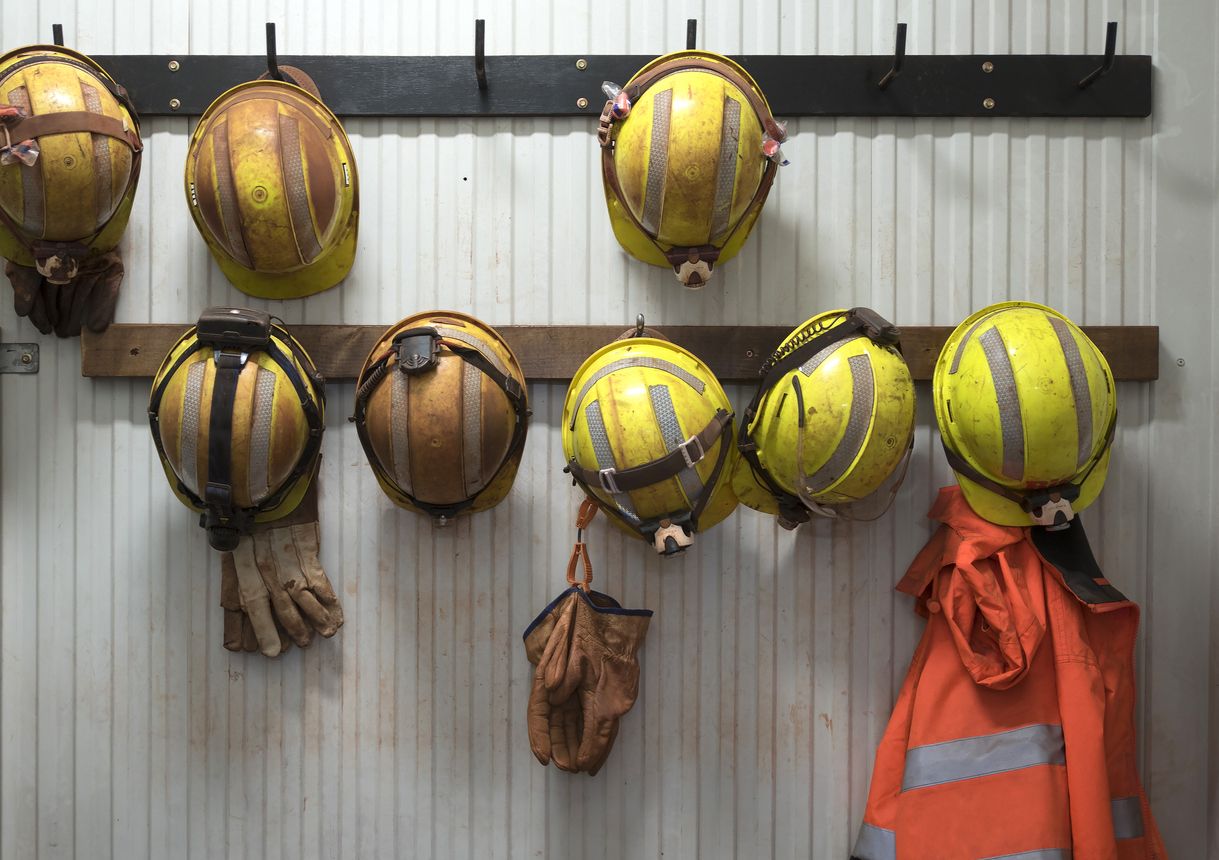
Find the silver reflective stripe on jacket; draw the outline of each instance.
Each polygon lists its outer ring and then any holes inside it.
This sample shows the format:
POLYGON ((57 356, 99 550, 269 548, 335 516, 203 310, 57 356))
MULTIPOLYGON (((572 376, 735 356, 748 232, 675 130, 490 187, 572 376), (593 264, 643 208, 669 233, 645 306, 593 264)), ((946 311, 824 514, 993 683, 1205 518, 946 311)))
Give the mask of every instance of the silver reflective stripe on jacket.
POLYGON ((903 791, 1043 765, 1065 765, 1065 749, 1061 725, 1038 724, 1019 729, 985 736, 967 738, 909 749, 907 753, 902 787, 903 791))
POLYGON ((1111 809, 1115 839, 1121 840, 1144 837, 1144 825, 1140 799, 1136 797, 1130 797, 1118 798, 1111 801, 1111 809))
POLYGON ((982 860, 1071 860, 1072 854, 1071 849, 1042 849, 1036 850, 985 858, 982 860))
POLYGON ((896 837, 895 832, 864 823, 861 827, 857 841, 851 855, 853 860, 896 860, 896 837))

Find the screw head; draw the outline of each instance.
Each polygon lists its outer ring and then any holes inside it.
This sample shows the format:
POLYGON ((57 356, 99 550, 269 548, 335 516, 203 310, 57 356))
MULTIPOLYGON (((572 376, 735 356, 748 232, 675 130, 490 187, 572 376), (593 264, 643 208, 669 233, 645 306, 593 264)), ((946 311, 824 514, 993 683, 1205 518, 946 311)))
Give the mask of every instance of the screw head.
POLYGON ((755 354, 753 349, 746 349, 746 350, 745 354, 747 358, 753 358, 755 354))
POLYGON ((175 72, 179 71, 180 67, 180 63, 176 59, 168 61, 168 68, 171 72, 175 72))
POLYGON ((25 352, 21 354, 20 360, 23 365, 30 365, 33 360, 32 354, 28 352, 25 352))
POLYGON ((169 101, 169 106, 171 110, 178 110, 181 106, 181 102, 178 98, 174 98, 169 101))
POLYGON ((989 73, 993 72, 994 68, 994 63, 988 60, 984 61, 981 67, 984 73, 989 73))
POLYGON ((1181 367, 1185 367, 1186 362, 1184 358, 1178 358, 1176 361, 1177 366, 1181 367))
POLYGON ((580 58, 575 61, 575 66, 577 69, 582 71, 587 69, 588 65, 588 61, 584 58, 580 58))
POLYGON ((990 110, 994 109, 996 103, 993 98, 988 97, 984 99, 982 104, 985 109, 990 110))
POLYGON ((589 103, 588 99, 584 97, 580 97, 577 101, 577 108, 584 109, 588 107, 589 103))

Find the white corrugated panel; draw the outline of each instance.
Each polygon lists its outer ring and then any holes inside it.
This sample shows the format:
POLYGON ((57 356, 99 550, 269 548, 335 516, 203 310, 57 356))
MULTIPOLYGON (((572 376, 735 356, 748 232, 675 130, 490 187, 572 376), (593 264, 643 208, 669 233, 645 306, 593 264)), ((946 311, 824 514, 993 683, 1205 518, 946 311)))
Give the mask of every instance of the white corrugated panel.
MULTIPOLYGON (((519 638, 524 626, 561 589, 577 495, 560 471, 561 385, 533 385, 534 424, 514 493, 500 508, 442 530, 392 507, 379 492, 346 416, 353 386, 332 384, 322 479, 323 561, 343 598, 348 622, 337 638, 273 661, 223 651, 217 565, 193 516, 176 504, 158 467, 145 422, 147 381, 82 380, 76 343, 41 338, 3 302, 5 340, 41 340, 40 374, 1 377, 0 857, 441 857, 845 857, 863 812, 873 755, 922 624, 892 587, 931 530, 924 516, 936 488, 949 482, 923 386, 913 465, 893 512, 875 525, 814 523, 793 536, 747 510, 705 535, 685 558, 664 564, 599 523, 590 537, 599 588, 657 612, 642 656, 641 696, 604 771, 592 780, 538 767, 528 750, 523 721, 530 673, 519 638)), ((910 22, 910 53, 1097 52, 1106 19, 1120 19, 1119 49, 1156 57, 1157 115, 1149 121, 821 119, 794 120, 786 167, 749 245, 703 292, 683 292, 667 272, 630 261, 616 248, 605 213, 589 120, 361 120, 348 123, 363 180, 359 259, 345 286, 302 302, 264 304, 290 322, 386 323, 433 306, 467 310, 493 323, 629 323, 642 311, 651 324, 794 324, 821 309, 866 303, 902 324, 953 324, 981 305, 1011 297, 1048 302, 1084 324, 1161 324, 1162 380, 1121 386, 1120 434, 1106 493, 1086 518, 1104 570, 1146 609, 1140 642, 1142 766, 1173 856, 1204 857, 1219 765, 1207 694, 1219 660, 1216 540, 1215 327, 1215 11, 1208 0, 1184 2, 760 2, 500 3, 27 2, 0 0, 3 46, 44 40, 60 21, 72 46, 93 53, 254 53, 261 47, 263 21, 278 20, 281 53, 458 54, 470 51, 474 17, 486 17, 489 53, 657 53, 683 45, 685 17, 700 18, 699 44, 729 53, 886 53, 897 18, 910 22)), ((190 119, 148 120, 145 171, 124 248, 128 269, 118 320, 187 323, 206 305, 247 303, 216 270, 189 221, 180 186, 190 119)))

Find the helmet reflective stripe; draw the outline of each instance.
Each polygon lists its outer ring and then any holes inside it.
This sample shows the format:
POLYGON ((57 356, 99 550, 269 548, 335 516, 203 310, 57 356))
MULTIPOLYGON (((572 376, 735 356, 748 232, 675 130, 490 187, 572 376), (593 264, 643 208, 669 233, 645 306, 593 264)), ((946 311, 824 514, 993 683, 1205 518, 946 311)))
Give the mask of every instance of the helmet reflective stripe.
POLYGON ((274 373, 261 367, 256 367, 256 377, 253 416, 250 433, 248 480, 249 496, 254 505, 260 503, 270 493, 268 468, 271 437, 273 405, 276 382, 274 373))
POLYGON ((180 433, 179 452, 180 469, 178 476, 193 495, 200 496, 197 462, 200 415, 203 383, 206 369, 206 362, 200 361, 192 364, 188 368, 184 394, 183 413, 180 433))
POLYGON ((1062 346, 1069 376, 1076 411, 1078 449, 1077 454, 1077 468, 1082 469, 1091 458, 1093 431, 1092 402, 1085 369, 1078 345, 1074 339, 1067 324, 1062 319, 1048 315, 1047 318, 1054 329, 1062 346))
POLYGON ((219 206, 224 230, 228 245, 226 249, 238 262, 247 267, 252 265, 244 243, 236 197, 235 181, 232 173, 228 137, 228 122, 226 120, 217 123, 212 135, 213 159, 219 206))
MULTIPOLYGON (((848 363, 852 378, 852 400, 847 424, 842 438, 831 455, 813 475, 801 482, 807 492, 815 494, 823 492, 839 481, 859 456, 867 437, 872 418, 875 400, 875 385, 871 362, 866 354, 849 356, 848 363)), ((801 430, 797 438, 802 444, 805 433, 801 430)), ((802 463, 802 456, 797 456, 797 464, 802 463)))
MULTIPOLYGON (((45 226, 45 208, 42 178, 42 171, 37 169, 25 169, 20 171, 22 179, 23 205, 22 227, 32 236, 42 236, 45 226)), ((8 102, 19 109, 27 116, 33 114, 26 86, 20 86, 10 91, 7 98, 8 102)))
MULTIPOLYGON (((655 418, 667 451, 672 451, 682 446, 686 440, 682 433, 669 390, 667 385, 651 385, 649 391, 655 418)), ((688 502, 692 505, 696 503, 703 491, 704 485, 693 465, 681 471, 678 476, 688 502)))
POLYGON ((403 372, 391 372, 391 453, 393 461, 394 480, 406 494, 413 495, 410 464, 409 437, 409 429, 410 425, 408 413, 409 393, 409 377, 403 372))
POLYGON ((1003 475, 1017 481, 1023 480, 1025 471, 1025 442, 1020 403, 1013 370, 1005 343, 997 328, 992 327, 981 335, 979 341, 989 366, 999 412, 1003 450, 1003 475))
MULTIPOLYGON (((599 401, 594 400, 585 409, 586 421, 598 468, 603 471, 617 468, 612 448, 604 422, 599 401)), ((634 522, 639 522, 639 517, 627 493, 611 493, 620 512, 634 522)))
POLYGON ((482 398, 482 388, 483 372, 473 365, 463 361, 462 375, 462 432, 463 436, 462 459, 467 493, 477 492, 482 486, 482 452, 481 448, 482 398))
POLYGON ((722 244, 729 229, 729 223, 736 180, 736 163, 740 133, 741 105, 737 100, 726 94, 724 100, 719 156, 717 166, 715 195, 713 204, 709 243, 717 245, 722 244))
POLYGON ((851 342, 854 338, 840 340, 830 344, 817 352, 804 363, 798 370, 806 377, 810 377, 816 369, 836 351, 851 342))
MULTIPOLYGON (((99 230, 109 219, 108 213, 112 211, 114 206, 112 184, 112 172, 108 137, 100 134, 92 134, 93 165, 95 174, 95 185, 97 217, 93 227, 99 230)), ((103 110, 99 94, 96 88, 81 81, 82 97, 87 111, 96 114, 102 114, 103 110)))
POLYGON ((972 325, 961 340, 955 353, 953 359, 949 372, 950 375, 957 373, 965 350, 968 345, 971 341, 976 330, 988 320, 989 316, 984 314, 972 325))
MULTIPOLYGON (((619 359, 601 368, 583 385, 574 403, 578 405, 598 382, 607 376, 620 370, 634 367, 655 369, 668 373, 682 380, 701 395, 704 391, 705 385, 702 381, 677 365, 664 360, 639 356, 619 359)), ((574 412, 570 426, 574 429, 575 423, 574 412)))
POLYGON ((288 212, 302 262, 309 263, 318 257, 322 250, 310 208, 302 159, 299 129, 296 118, 280 113, 279 118, 280 146, 288 212))
POLYGON ((649 146, 648 169, 644 205, 641 222, 645 229, 655 236, 659 230, 668 167, 670 122, 672 102, 672 89, 668 89, 656 94, 649 146))
POLYGON ((505 376, 512 376, 511 372, 508 368, 493 351, 488 348, 486 344, 468 333, 459 329, 442 325, 434 325, 435 330, 442 337, 460 342, 475 350, 498 371, 505 376))

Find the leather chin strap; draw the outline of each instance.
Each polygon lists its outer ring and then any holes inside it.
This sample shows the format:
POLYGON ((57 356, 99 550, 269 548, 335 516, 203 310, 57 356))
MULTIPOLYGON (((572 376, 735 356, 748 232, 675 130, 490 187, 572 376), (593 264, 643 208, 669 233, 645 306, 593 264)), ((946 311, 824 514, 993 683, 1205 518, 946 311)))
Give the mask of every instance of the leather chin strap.
POLYGON ((310 360, 282 327, 273 326, 271 332, 289 346, 293 358, 286 355, 269 336, 266 345, 252 349, 249 344, 230 345, 198 341, 182 354, 165 374, 150 398, 149 417, 155 446, 162 461, 167 461, 159 425, 160 403, 170 380, 190 356, 203 349, 214 349, 216 370, 212 393, 208 435, 207 477, 202 496, 196 494, 179 479, 176 489, 197 508, 202 509, 200 525, 207 530, 210 546, 219 551, 232 551, 243 535, 249 534, 258 515, 279 507, 301 480, 311 478, 320 450, 323 426, 319 403, 324 404, 324 380, 312 367, 310 360), (238 380, 251 351, 263 351, 279 366, 291 383, 306 417, 309 433, 302 455, 287 478, 278 489, 253 507, 239 508, 234 503, 232 488, 232 419, 238 380), (314 401, 292 358, 307 370, 318 402, 314 401))
MULTIPOLYGON (((799 332, 773 354, 763 365, 759 372, 762 380, 744 414, 737 449, 749 465, 755 478, 769 490, 778 504, 780 523, 786 528, 791 529, 811 519, 809 509, 799 497, 784 490, 761 464, 751 429, 761 403, 767 393, 814 355, 832 344, 860 335, 866 336, 877 344, 894 347, 900 351, 900 329, 869 308, 857 307, 848 311, 841 323, 817 335, 799 332)), ((799 421, 802 428, 804 415, 802 407, 799 411, 799 421)))
MULTIPOLYGON (((613 124, 618 121, 613 114, 614 100, 607 100, 599 119, 598 140, 601 147, 603 176, 620 209, 633 225, 668 261, 683 284, 693 288, 703 287, 709 279, 722 248, 728 245, 742 226, 753 218, 766 200, 778 170, 778 164, 769 159, 757 190, 739 220, 727 230, 720 246, 709 245, 688 247, 674 246, 667 248, 645 228, 628 205, 617 174, 614 153, 613 124)), ((787 133, 775 119, 764 99, 757 91, 755 85, 730 67, 718 62, 699 57, 679 57, 655 65, 636 76, 624 89, 633 104, 651 85, 671 73, 692 70, 710 72, 730 82, 742 92, 768 135, 779 142, 785 139, 787 133)))
POLYGON ((527 407, 525 387, 512 376, 501 373, 481 351, 451 338, 446 338, 433 327, 425 326, 405 330, 394 336, 392 348, 363 371, 357 381, 357 394, 354 412, 350 420, 356 424, 358 437, 374 472, 406 502, 442 523, 469 509, 523 449, 530 412, 527 407), (431 361, 409 369, 399 361, 395 366, 403 372, 423 372, 436 363, 441 344, 493 381, 506 396, 517 418, 508 448, 500 464, 479 493, 458 503, 447 505, 436 505, 421 500, 403 490, 380 462, 371 443, 366 424, 367 401, 391 370, 388 360, 397 353, 397 346, 408 338, 432 337, 435 348, 431 361))
POLYGON ((583 467, 572 457, 564 470, 572 475, 574 482, 582 487, 590 498, 597 499, 599 505, 646 539, 656 542, 658 551, 667 556, 677 554, 690 545, 689 536, 698 531, 698 520, 714 492, 727 459, 729 444, 721 444, 714 467, 697 499, 691 499, 691 510, 672 513, 642 522, 626 516, 615 505, 605 504, 595 495, 594 488, 612 494, 629 492, 657 484, 676 476, 686 469, 695 467, 712 447, 732 426, 733 414, 720 408, 701 431, 662 457, 639 466, 621 470, 614 469, 590 470, 583 467), (657 532, 671 531, 671 535, 656 541, 657 532), (672 533, 675 526, 682 534, 672 533))
POLYGON ((1109 449, 1115 434, 1116 412, 1107 429, 1102 447, 1085 470, 1075 476, 1069 481, 1059 485, 1031 490, 1019 490, 1005 486, 984 475, 972 466, 960 455, 951 449, 945 439, 941 435, 941 442, 949 465, 955 472, 987 490, 1016 504, 1039 525, 1060 527, 1071 521, 1076 516, 1070 505, 1078 499, 1083 485, 1109 449))

